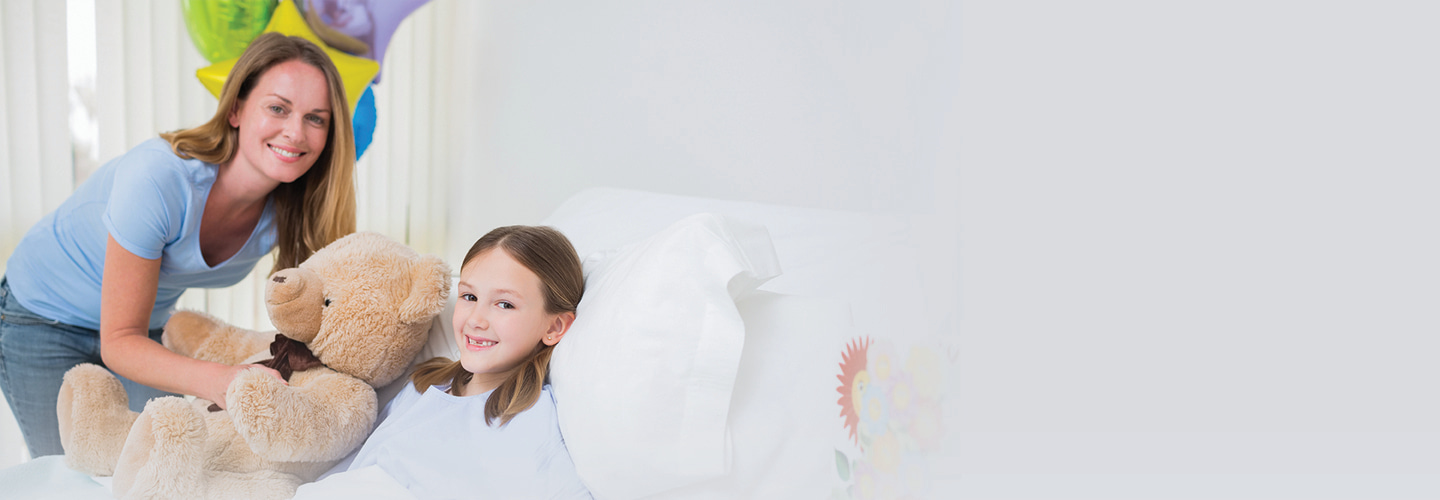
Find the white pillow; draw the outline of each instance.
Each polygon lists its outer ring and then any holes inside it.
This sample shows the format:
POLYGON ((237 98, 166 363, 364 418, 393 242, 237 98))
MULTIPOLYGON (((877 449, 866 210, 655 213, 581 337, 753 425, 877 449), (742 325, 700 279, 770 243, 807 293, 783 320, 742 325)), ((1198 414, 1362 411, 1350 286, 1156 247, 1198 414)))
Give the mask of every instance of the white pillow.
POLYGON ((853 333, 849 306, 833 299, 780 294, 759 290, 736 301, 746 327, 746 338, 728 417, 732 440, 730 473, 712 480, 664 492, 650 500, 678 500, 732 498, 790 499, 795 498, 828 498, 833 488, 844 486, 836 474, 836 452, 849 444, 837 402, 837 390, 841 347, 853 333))
POLYGON ((570 331, 554 350, 550 374, 562 432, 577 472, 594 496, 601 499, 632 499, 717 478, 729 472, 727 420, 745 333, 735 299, 780 273, 769 235, 763 227, 737 223, 709 213, 687 217, 652 237, 618 250, 602 252, 585 258, 586 289, 570 331))

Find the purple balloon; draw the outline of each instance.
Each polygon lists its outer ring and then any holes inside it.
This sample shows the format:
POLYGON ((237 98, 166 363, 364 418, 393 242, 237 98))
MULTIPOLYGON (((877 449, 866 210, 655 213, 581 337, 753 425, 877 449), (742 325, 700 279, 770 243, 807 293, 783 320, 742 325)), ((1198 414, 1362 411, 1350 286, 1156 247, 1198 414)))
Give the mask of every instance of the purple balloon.
MULTIPOLYGON (((356 55, 374 60, 381 63, 383 72, 384 55, 389 42, 395 31, 404 19, 429 0, 306 0, 304 5, 300 5, 302 12, 313 7, 322 21, 331 28, 368 45, 369 49, 366 53, 356 55)), ((377 73, 373 83, 380 83, 381 74, 377 73)))

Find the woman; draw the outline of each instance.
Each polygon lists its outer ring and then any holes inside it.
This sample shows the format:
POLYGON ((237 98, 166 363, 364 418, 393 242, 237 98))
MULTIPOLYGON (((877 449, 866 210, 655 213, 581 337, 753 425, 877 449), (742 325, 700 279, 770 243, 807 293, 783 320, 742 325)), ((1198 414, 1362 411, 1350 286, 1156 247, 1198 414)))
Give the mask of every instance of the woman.
POLYGON ((215 116, 203 125, 153 138, 101 167, 60 206, 29 231, 8 262, 5 276, 0 279, 0 384, 33 457, 63 453, 57 428, 56 401, 64 372, 79 363, 101 363, 119 375, 129 394, 131 410, 140 411, 147 400, 171 392, 195 395, 225 405, 224 391, 236 373, 254 365, 232 366, 188 358, 168 351, 159 342, 163 326, 185 289, 229 287, 247 276, 261 257, 277 248, 274 270, 293 267, 320 248, 355 230, 354 171, 355 152, 347 99, 337 69, 320 48, 301 38, 269 33, 254 39, 226 79, 215 116))

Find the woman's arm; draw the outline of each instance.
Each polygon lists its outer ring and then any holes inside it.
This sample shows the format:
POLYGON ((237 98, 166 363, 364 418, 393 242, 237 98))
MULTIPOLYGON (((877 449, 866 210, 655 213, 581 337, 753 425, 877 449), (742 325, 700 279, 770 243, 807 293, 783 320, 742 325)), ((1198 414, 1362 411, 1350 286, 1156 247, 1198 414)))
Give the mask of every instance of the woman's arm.
MULTIPOLYGON (((101 353, 103 361, 111 370, 133 381, 162 390, 193 395, 206 399, 224 407, 226 390, 231 380, 240 372, 257 365, 232 366, 190 358, 170 351, 148 337, 148 324, 156 298, 161 263, 159 259, 145 259, 126 250, 110 237, 107 244, 102 283, 100 326, 101 353)), ((278 372, 261 366, 278 378, 278 372)))

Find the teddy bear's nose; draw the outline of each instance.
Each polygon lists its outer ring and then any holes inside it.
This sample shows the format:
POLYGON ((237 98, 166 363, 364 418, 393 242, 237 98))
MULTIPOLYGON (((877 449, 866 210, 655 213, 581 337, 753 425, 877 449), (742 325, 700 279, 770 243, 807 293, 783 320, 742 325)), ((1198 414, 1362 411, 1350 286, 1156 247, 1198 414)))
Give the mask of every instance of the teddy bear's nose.
POLYGON ((303 342, 308 342, 316 336, 321 325, 322 313, 328 300, 325 296, 326 285, 317 273, 306 268, 291 268, 276 272, 266 285, 266 306, 273 326, 288 337, 303 342))
POLYGON ((272 275, 271 282, 267 284, 267 301, 274 304, 283 304, 304 296, 309 292, 307 284, 309 280, 305 279, 304 270, 297 268, 292 268, 279 271, 272 275))

